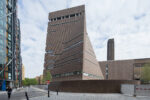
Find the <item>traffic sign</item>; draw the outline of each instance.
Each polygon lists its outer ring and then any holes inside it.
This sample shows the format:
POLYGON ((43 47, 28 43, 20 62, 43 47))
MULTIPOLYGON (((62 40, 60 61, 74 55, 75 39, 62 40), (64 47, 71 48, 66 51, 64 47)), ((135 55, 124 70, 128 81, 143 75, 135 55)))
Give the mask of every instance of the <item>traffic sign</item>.
POLYGON ((47 80, 46 83, 49 84, 50 84, 50 80, 47 80))

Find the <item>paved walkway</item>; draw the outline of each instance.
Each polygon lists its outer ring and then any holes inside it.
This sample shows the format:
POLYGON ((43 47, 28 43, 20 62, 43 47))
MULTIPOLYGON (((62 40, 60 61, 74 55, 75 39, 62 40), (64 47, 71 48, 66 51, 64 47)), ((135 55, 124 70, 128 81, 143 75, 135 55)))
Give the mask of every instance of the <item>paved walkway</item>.
POLYGON ((0 94, 5 94, 7 92, 5 91, 0 91, 0 94))
POLYGON ((59 93, 58 96, 56 92, 51 92, 51 94, 49 98, 46 96, 32 98, 29 100, 150 100, 150 97, 136 97, 128 96, 120 94, 92 94, 76 93, 59 93))
MULTIPOLYGON (((8 92, 6 91, 0 91, 0 94, 6 94, 8 92)), ((15 89, 14 88, 12 92, 16 92, 16 89, 15 89)), ((17 90, 20 90, 22 88, 18 88, 17 90)))
MULTIPOLYGON (((14 88, 11 96, 11 99, 9 100, 26 100, 25 92, 29 93, 28 94, 29 99, 30 98, 29 100, 32 98, 44 96, 47 96, 47 91, 32 87, 28 88, 18 88, 17 90, 15 89, 14 88)), ((0 95, 0 100, 8 100, 7 92, 6 91, 2 93, 2 91, 0 95)))

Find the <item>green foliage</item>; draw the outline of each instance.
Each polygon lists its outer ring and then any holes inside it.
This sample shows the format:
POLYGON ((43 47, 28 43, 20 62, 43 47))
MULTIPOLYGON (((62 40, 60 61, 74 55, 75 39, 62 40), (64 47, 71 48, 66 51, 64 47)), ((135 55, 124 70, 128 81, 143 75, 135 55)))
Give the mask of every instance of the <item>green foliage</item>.
POLYGON ((28 85, 27 84, 26 80, 22 80, 22 85, 24 86, 28 85))
POLYGON ((23 86, 36 85, 38 84, 37 80, 34 78, 25 78, 25 80, 22 80, 22 84, 23 86))
POLYGON ((52 77, 49 70, 47 70, 43 78, 43 82, 46 83, 46 81, 49 81, 47 80, 51 81, 52 79, 52 77))
POLYGON ((142 66, 141 71, 141 79, 143 83, 150 83, 150 64, 144 64, 144 66, 142 66))

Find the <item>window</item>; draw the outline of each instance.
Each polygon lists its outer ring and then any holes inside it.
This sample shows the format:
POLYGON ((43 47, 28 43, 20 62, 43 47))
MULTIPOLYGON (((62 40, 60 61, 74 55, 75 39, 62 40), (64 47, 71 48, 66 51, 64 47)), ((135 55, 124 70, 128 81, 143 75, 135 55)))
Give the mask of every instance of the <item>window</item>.
POLYGON ((57 17, 57 20, 61 20, 61 17, 57 17))
POLYGON ((3 15, 3 10, 0 10, 0 15, 4 16, 3 15))
POLYGON ((83 73, 84 76, 90 76, 86 73, 83 73))
POLYGON ((64 51, 68 50, 82 43, 83 41, 82 40, 78 42, 64 49, 64 51))
POLYGON ((11 33, 11 27, 8 27, 8 33, 11 33))
POLYGON ((83 14, 81 13, 80 11, 79 15, 83 14))
POLYGON ((0 3, 0 10, 3 9, 3 5, 4 5, 1 1, 0 3))
POLYGON ((79 16, 79 13, 76 13, 76 16, 79 16))
POLYGON ((3 26, 3 22, 4 21, 0 20, 0 26, 3 26))
POLYGON ((4 41, 0 40, 0 44, 3 44, 3 42, 4 41))
POLYGON ((49 69, 53 69, 54 68, 54 64, 50 64, 47 68, 49 69))
POLYGON ((53 50, 49 50, 45 52, 48 53, 52 54, 53 52, 53 50))
POLYGON ((8 48, 11 49, 11 43, 12 42, 8 41, 8 48))
POLYGON ((12 54, 10 53, 12 53, 10 49, 9 48, 8 53, 12 54))
POLYGON ((83 72, 83 75, 86 76, 98 78, 102 79, 101 78, 101 76, 99 76, 87 73, 83 72))
POLYGON ((8 17, 8 24, 11 25, 11 17, 8 17))
POLYGON ((3 31, 4 30, 0 29, 0 35, 4 36, 3 35, 3 31))
POLYGON ((50 21, 53 21, 53 19, 50 19, 50 21))
POLYGON ((11 10, 12 6, 10 1, 8 4, 8 9, 11 10))
POLYGON ((79 71, 74 71, 73 73, 74 75, 78 75, 82 73, 79 71))
POLYGON ((135 64, 135 67, 141 67, 141 64, 135 64))
POLYGON ((8 73, 8 79, 11 79, 11 73, 8 73))
POLYGON ((54 18, 54 21, 56 21, 56 18, 54 18))
POLYGON ((69 18, 69 15, 66 15, 65 18, 69 18))
POLYGON ((51 63, 55 63, 55 61, 54 60, 50 60, 47 62, 51 63))
POLYGON ((75 14, 71 14, 70 17, 75 17, 75 14))
POLYGON ((12 41, 11 40, 11 36, 12 35, 8 34, 8 40, 12 41))
POLYGON ((69 72, 60 74, 56 74, 52 76, 54 77, 62 77, 67 76, 78 75, 82 73, 81 71, 73 71, 75 72, 69 72))

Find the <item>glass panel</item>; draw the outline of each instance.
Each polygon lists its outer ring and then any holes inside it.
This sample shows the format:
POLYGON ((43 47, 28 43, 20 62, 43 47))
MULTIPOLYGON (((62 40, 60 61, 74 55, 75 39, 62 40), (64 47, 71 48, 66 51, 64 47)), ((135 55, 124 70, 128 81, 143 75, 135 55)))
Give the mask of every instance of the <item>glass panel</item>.
POLYGON ((6 0, 0 0, 0 34, 1 38, 0 39, 0 56, 1 54, 0 59, 0 65, 3 64, 7 63, 6 62, 6 0))
POLYGON ((8 40, 12 41, 11 40, 11 36, 12 35, 8 34, 8 40))

